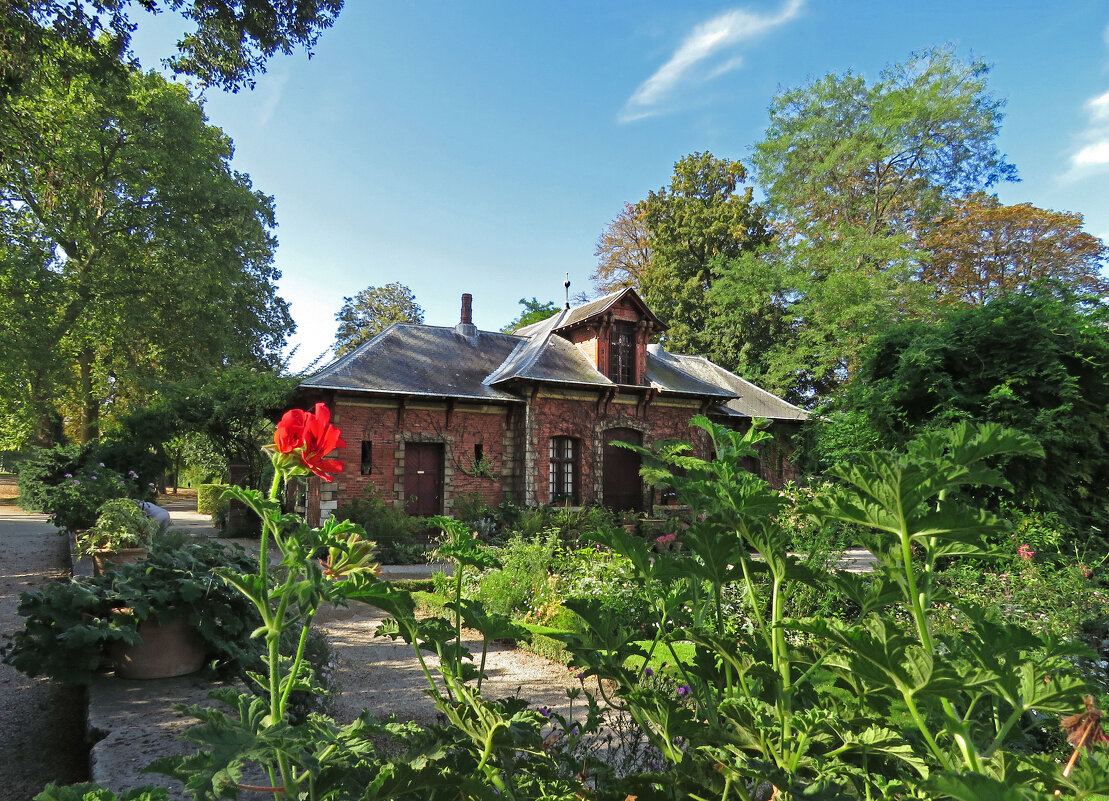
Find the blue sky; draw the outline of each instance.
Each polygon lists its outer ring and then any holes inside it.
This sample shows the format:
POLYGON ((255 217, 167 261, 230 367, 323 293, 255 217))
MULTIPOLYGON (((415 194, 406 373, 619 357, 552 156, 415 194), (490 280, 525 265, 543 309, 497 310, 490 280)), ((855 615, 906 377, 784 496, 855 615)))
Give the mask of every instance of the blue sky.
MULTIPOLYGON (((694 150, 745 161, 766 127, 766 107, 777 92, 847 68, 873 78, 885 65, 905 61, 912 51, 952 42, 960 56, 990 62, 989 88, 1008 102, 999 145, 1019 170, 1022 182, 996 188, 1002 201, 1084 213, 1088 232, 1109 238, 1109 6, 1104 0, 1036 2, 777 0, 739 4, 704 2, 420 3, 349 0, 335 26, 323 35, 310 60, 301 52, 274 60, 253 91, 205 96, 209 119, 235 139, 235 167, 251 176, 257 188, 277 198, 280 289, 298 323, 296 369, 331 346, 342 299, 368 286, 399 281, 411 287, 431 324, 454 325, 463 291, 473 293, 475 324, 496 330, 518 314, 520 297, 560 301, 566 272, 574 292, 589 291, 596 237, 622 207, 667 183, 675 161, 694 150)), ((173 19, 166 15, 145 23, 135 44, 145 67, 155 66, 172 41, 173 19)))

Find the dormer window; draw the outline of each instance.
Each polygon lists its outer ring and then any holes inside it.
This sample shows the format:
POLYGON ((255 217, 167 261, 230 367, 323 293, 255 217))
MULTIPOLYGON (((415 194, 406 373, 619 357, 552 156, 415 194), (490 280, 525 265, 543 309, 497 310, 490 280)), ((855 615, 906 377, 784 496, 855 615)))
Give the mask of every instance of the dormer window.
POLYGON ((626 322, 615 322, 612 326, 612 331, 609 343, 608 366, 608 378, 616 384, 638 384, 638 379, 636 367, 636 334, 634 324, 626 322))

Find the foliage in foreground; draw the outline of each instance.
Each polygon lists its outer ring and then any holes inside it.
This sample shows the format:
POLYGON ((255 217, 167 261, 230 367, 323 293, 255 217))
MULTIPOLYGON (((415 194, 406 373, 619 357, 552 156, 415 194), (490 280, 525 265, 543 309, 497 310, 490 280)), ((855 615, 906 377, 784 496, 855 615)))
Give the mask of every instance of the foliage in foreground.
MULTIPOLYGON (((784 500, 741 466, 763 435, 754 430, 742 435, 696 418, 714 441, 715 461, 694 459, 679 444, 648 460, 647 478, 673 488, 695 513, 683 554, 650 552, 642 540, 620 530, 597 531, 596 540, 631 561, 656 623, 646 641, 585 600, 573 604, 587 630, 565 638, 584 677, 598 679, 599 700, 584 695, 584 717, 528 709, 521 699, 486 700, 481 694, 486 652, 470 654, 462 647, 462 627, 477 629, 488 639, 519 635, 511 622, 461 595, 467 573, 491 567, 492 556, 463 524, 442 517, 440 555, 456 565, 448 616, 417 619, 411 597, 374 576, 371 547, 353 524, 333 521, 316 530, 282 514, 276 501, 249 490, 229 490, 261 516, 282 557, 272 569, 263 548, 256 572, 223 571, 222 576, 254 604, 264 622, 255 634, 268 644, 267 670, 254 676, 263 694, 220 691, 225 710, 190 708, 203 723, 186 735, 203 749, 195 755, 163 761, 158 767, 180 778, 197 799, 235 797, 242 789, 304 799, 652 799, 707 798, 931 799, 1048 801, 1057 789, 1063 798, 1084 799, 1109 790, 1109 762, 1101 751, 1077 758, 1101 733, 1098 715, 1071 663, 1083 649, 1051 634, 1040 636, 966 606, 967 629, 939 632, 932 617, 944 593, 937 580, 940 565, 955 558, 988 558, 1002 520, 965 503, 965 487, 1005 485, 991 460, 1006 453, 1034 453, 1029 439, 993 426, 963 426, 917 439, 902 453, 876 453, 837 473, 841 484, 815 496, 803 510, 819 520, 846 522, 865 531, 861 539, 879 561, 874 580, 850 574, 823 575, 786 553, 786 532, 777 522, 784 500), (318 714, 296 724, 288 718, 287 695, 315 681, 299 653, 282 657, 276 644, 286 631, 306 638, 316 609, 324 602, 364 602, 392 616, 378 632, 411 645, 443 724, 427 729, 363 716, 346 727, 318 714), (650 742, 649 760, 619 776, 602 760, 580 758, 582 744, 601 729, 604 711, 634 722, 650 742), (855 603, 854 619, 788 618, 784 600, 798 585, 839 590, 855 603), (1028 742, 1044 716, 1064 717, 1074 754, 1065 771, 1058 755, 1028 742), (725 590, 734 586, 745 595, 751 627, 737 632, 725 610, 725 590), (661 653, 670 654, 671 674, 659 675, 631 666, 661 653), (434 673, 425 653, 439 658, 434 673)), ((281 454, 274 488, 295 467, 294 455, 281 454)))

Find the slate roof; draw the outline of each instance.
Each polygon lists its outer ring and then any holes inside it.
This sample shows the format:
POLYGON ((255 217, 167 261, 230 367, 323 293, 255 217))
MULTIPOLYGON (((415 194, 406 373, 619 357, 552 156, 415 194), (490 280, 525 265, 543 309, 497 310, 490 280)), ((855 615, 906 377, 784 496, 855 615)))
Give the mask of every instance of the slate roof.
POLYGON ((479 330, 475 336, 462 336, 454 328, 396 323, 346 356, 332 363, 300 385, 305 388, 347 390, 379 394, 448 397, 493 401, 520 401, 519 397, 485 384, 484 379, 503 362, 521 342, 520 337, 479 330))
MULTIPOLYGON (((631 290, 622 290, 526 327, 513 334, 480 331, 471 326, 444 327, 397 323, 300 384, 302 388, 340 390, 377 394, 453 398, 499 402, 522 402, 522 396, 511 391, 516 382, 539 382, 567 386, 614 387, 615 383, 598 371, 581 348, 556 333, 604 311, 631 290)), ((803 420, 808 414, 703 358, 668 353, 658 345, 648 345, 646 384, 663 395, 670 394, 714 400, 717 413, 784 420, 803 420)))
POLYGON ((683 374, 728 391, 734 397, 717 409, 723 413, 735 416, 768 418, 774 420, 805 420, 810 415, 807 411, 791 404, 714 363, 702 357, 668 353, 655 343, 648 346, 648 373, 650 377, 652 357, 656 363, 660 362, 683 374))

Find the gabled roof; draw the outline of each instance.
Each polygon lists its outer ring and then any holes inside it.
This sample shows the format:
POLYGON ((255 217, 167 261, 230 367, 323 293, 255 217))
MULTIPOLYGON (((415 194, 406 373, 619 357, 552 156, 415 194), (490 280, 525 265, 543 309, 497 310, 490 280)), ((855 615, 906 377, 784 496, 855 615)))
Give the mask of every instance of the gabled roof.
MULTIPOLYGON (((560 332, 571 328, 592 318, 603 314, 626 298, 635 305, 643 316, 652 322, 656 330, 664 332, 668 328, 646 305, 632 288, 625 288, 611 293, 595 300, 567 309, 563 309, 555 317, 555 323, 551 331, 560 332)), ((522 336, 531 336, 540 329, 539 327, 553 318, 548 319, 518 329, 515 333, 522 336)))
MULTIPOLYGON (((454 398, 498 402, 521 402, 523 398, 511 390, 520 382, 613 389, 616 385, 598 370, 582 349, 558 333, 605 312, 627 296, 655 320, 632 289, 626 289, 568 310, 509 334, 476 330, 473 326, 443 327, 398 323, 301 383, 301 388, 340 390, 372 394, 454 398)), ((718 413, 783 420, 804 420, 807 413, 703 358, 668 353, 658 345, 648 345, 646 386, 660 393, 699 398, 713 402, 718 413)))
POLYGON ((721 412, 735 416, 768 418, 774 420, 806 420, 810 413, 762 389, 703 357, 668 353, 656 344, 648 345, 648 352, 655 360, 706 383, 729 391, 733 398, 722 405, 721 412))
POLYGON ((449 397, 494 401, 520 401, 519 397, 484 384, 485 377, 504 362, 521 341, 520 337, 492 332, 478 331, 475 336, 462 336, 454 328, 396 323, 346 356, 332 363, 300 385, 304 388, 346 390, 380 394, 449 397))

